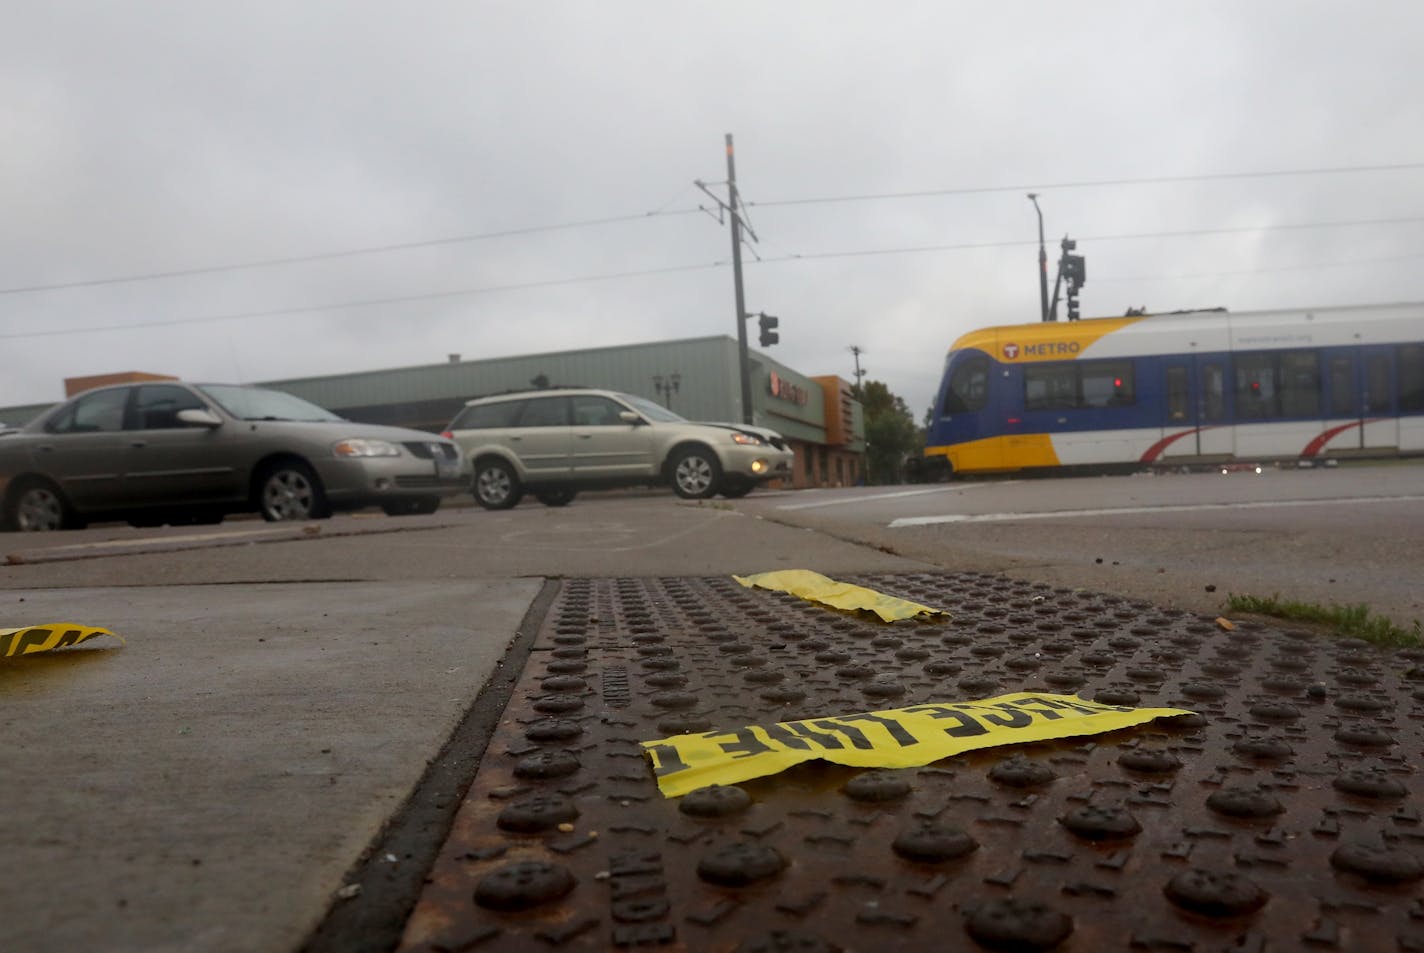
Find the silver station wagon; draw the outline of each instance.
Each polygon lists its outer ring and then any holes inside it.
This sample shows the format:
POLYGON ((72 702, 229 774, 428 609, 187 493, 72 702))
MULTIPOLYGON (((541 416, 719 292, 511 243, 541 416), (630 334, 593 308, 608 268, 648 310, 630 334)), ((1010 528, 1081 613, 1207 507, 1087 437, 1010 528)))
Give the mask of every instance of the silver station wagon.
POLYGON ((244 386, 145 381, 90 390, 50 410, 22 428, 0 436, 0 528, 27 530, 78 528, 93 520, 122 519, 136 525, 219 523, 228 512, 256 511, 269 521, 325 518, 335 511, 376 505, 392 515, 435 512, 444 498, 469 485, 458 446, 440 436, 409 429, 354 423, 284 392, 244 386))
POLYGON ((794 456, 781 435, 768 429, 741 425, 692 422, 645 398, 607 390, 567 387, 478 398, 467 403, 444 433, 456 441, 473 466, 472 492, 480 505, 490 510, 516 506, 527 489, 548 506, 568 504, 579 490, 634 485, 670 484, 677 495, 689 499, 744 496, 762 481, 791 476, 794 456))

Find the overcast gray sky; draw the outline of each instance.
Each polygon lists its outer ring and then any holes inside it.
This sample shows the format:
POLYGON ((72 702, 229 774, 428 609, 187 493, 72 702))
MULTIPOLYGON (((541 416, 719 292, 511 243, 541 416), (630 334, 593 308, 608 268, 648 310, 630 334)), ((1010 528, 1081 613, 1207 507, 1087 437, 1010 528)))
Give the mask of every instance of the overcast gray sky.
POLYGON ((1038 188, 1051 244, 1071 232, 1088 261, 1084 316, 1222 305, 1234 310, 1424 300, 1423 4, 1416 2, 864 2, 314 2, 7 2, 0 44, 0 407, 59 399, 63 377, 140 369, 197 380, 256 381, 474 358, 735 332, 728 230, 695 208, 710 201, 691 184, 726 180, 723 134, 735 134, 738 179, 760 241, 746 265, 747 309, 781 316, 777 359, 806 373, 852 375, 851 344, 864 347, 863 364, 922 415, 952 339, 980 325, 1037 320, 1036 217, 1023 192, 1038 188), (637 220, 182 277, 31 291, 18 290, 649 214, 637 220), (1390 171, 1055 188, 1072 183, 1413 164, 1390 171), (991 191, 848 201, 806 201, 963 189, 991 191))

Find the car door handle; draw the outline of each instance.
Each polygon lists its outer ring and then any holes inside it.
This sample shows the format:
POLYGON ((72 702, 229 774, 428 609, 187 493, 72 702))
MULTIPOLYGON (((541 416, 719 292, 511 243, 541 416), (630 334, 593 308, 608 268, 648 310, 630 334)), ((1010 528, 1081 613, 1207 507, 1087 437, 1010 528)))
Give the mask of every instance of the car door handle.
POLYGON ((130 443, 131 448, 140 449, 147 447, 147 442, 142 440, 135 440, 130 443))
POLYGON ((593 435, 590 433, 581 433, 577 435, 580 439, 589 440, 593 435))

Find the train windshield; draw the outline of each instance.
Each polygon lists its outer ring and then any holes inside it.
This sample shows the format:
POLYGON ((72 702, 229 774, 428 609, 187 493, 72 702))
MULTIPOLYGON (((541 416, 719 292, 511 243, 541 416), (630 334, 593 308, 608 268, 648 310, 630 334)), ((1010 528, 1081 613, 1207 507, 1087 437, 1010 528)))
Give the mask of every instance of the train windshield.
POLYGON ((984 408, 988 400, 988 387, 990 368, 990 359, 981 353, 964 356, 957 362, 951 359, 952 366, 944 398, 943 413, 948 415, 978 411, 984 408))

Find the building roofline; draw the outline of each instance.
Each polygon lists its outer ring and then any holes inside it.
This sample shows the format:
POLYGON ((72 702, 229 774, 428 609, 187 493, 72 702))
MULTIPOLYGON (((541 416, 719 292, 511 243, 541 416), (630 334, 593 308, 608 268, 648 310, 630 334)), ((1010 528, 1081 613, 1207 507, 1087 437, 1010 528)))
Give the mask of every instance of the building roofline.
POLYGON ((265 386, 345 379, 368 374, 385 374, 408 371, 426 371, 444 368, 476 366, 528 359, 550 359, 608 351, 623 351, 721 341, 735 344, 736 340, 729 335, 709 335, 691 338, 609 345, 586 348, 575 348, 559 351, 501 355, 454 362, 443 362, 395 367, 385 367, 341 372, 323 375, 304 376, 269 380, 257 382, 265 386))

